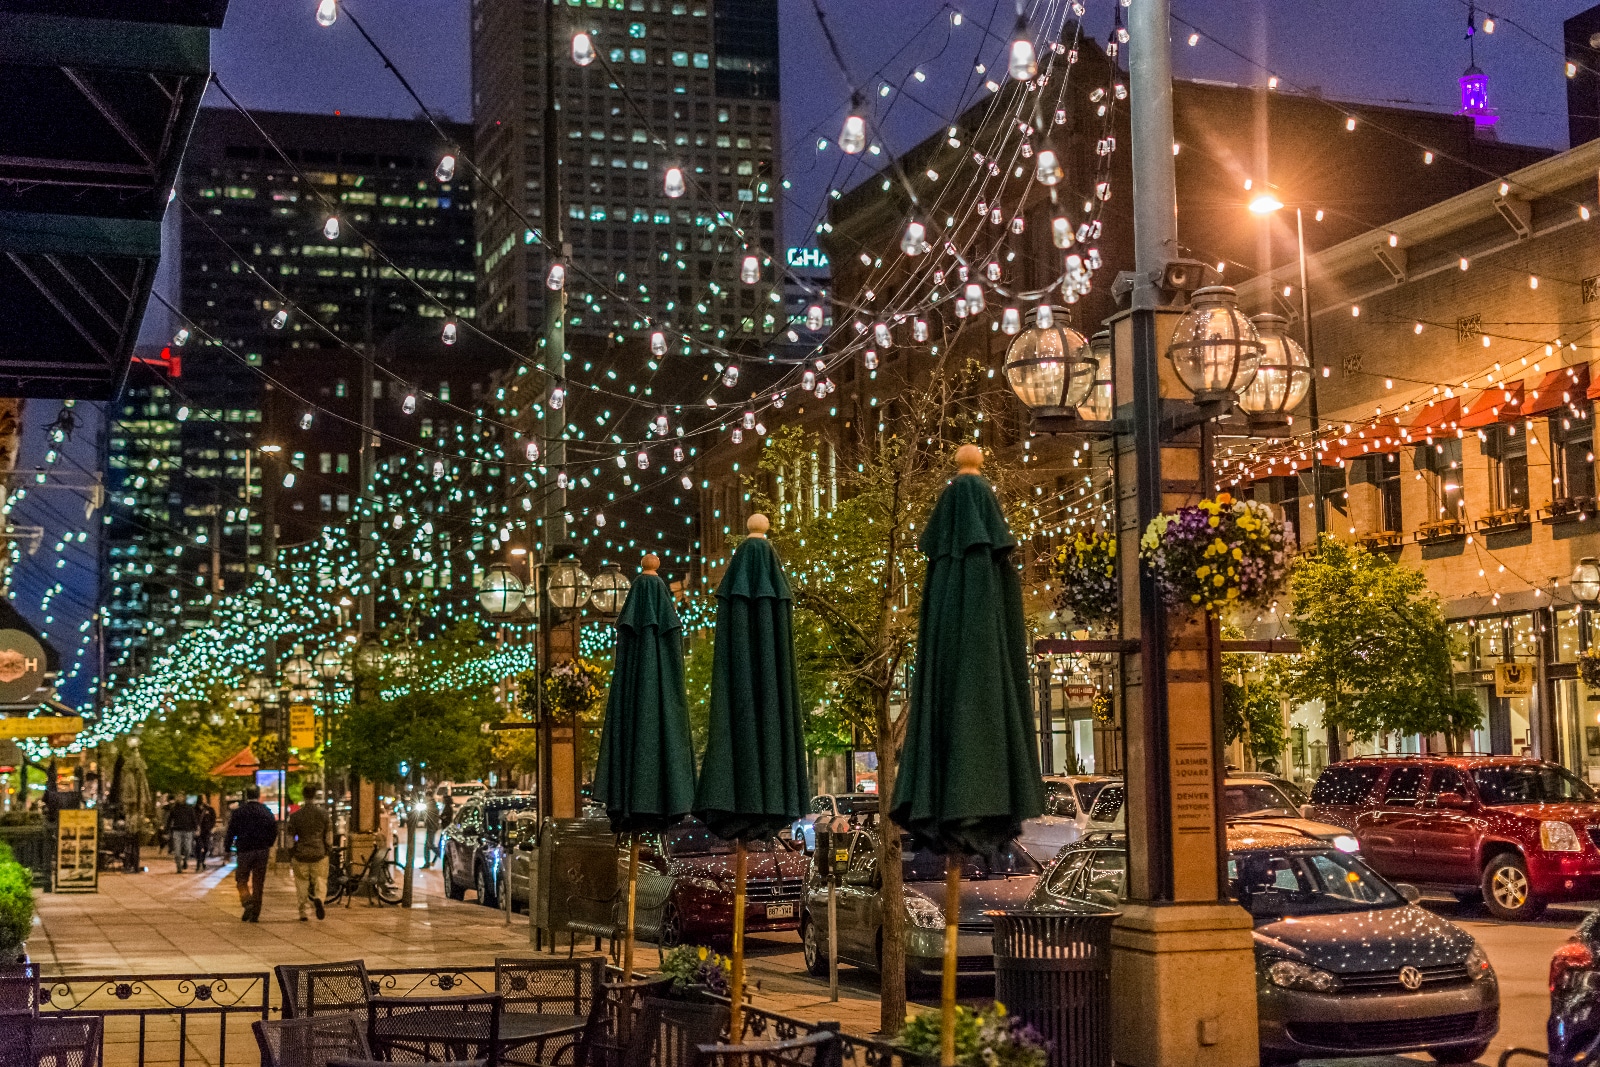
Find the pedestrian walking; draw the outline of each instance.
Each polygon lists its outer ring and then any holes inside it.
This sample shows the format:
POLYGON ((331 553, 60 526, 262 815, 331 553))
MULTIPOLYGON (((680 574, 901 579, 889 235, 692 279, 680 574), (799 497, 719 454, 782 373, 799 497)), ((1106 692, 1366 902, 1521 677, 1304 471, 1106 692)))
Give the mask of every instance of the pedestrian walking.
POLYGON ((434 798, 430 796, 425 799, 424 816, 425 839, 424 848, 424 867, 432 867, 437 855, 437 838, 441 825, 439 806, 434 798))
POLYGON ((176 869, 180 873, 185 872, 194 849, 196 832, 199 825, 198 813, 185 795, 176 796, 167 810, 164 827, 169 837, 176 869))
POLYGON ((308 904, 314 907, 316 918, 325 919, 325 897, 331 845, 331 824, 326 807, 318 802, 318 787, 309 785, 304 788, 303 804, 288 818, 287 826, 294 843, 291 855, 291 865, 295 879, 299 921, 308 921, 308 904))
POLYGON ((237 852, 236 883, 243 912, 241 921, 258 922, 260 917, 266 874, 272 848, 278 837, 277 821, 271 810, 260 801, 260 787, 249 786, 244 789, 244 799, 232 814, 227 827, 225 850, 237 852))
POLYGON ((198 827, 195 839, 195 855, 197 872, 206 870, 205 860, 213 852, 213 841, 217 820, 217 814, 209 794, 202 794, 201 801, 198 807, 198 827))

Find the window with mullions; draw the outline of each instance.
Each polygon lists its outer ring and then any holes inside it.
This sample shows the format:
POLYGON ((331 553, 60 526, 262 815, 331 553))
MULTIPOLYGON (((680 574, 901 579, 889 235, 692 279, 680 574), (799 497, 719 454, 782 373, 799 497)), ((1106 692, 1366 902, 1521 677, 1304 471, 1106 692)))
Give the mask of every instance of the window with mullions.
POLYGON ((1417 447, 1415 466, 1427 489, 1429 505, 1428 512, 1422 521, 1429 522, 1461 519, 1463 514, 1461 458, 1461 439, 1451 438, 1417 447))
POLYGON ((1586 404, 1580 412, 1574 413, 1571 408, 1562 409, 1550 417, 1552 497, 1558 500, 1569 500, 1595 497, 1592 411, 1586 404))
POLYGON ((1489 460, 1490 508, 1495 511, 1528 507, 1528 475, 1527 434, 1515 424, 1500 424, 1487 429, 1481 450, 1489 460))
POLYGON ((1378 516, 1381 530, 1387 532, 1398 532, 1402 530, 1400 459, 1398 452, 1376 456, 1372 460, 1374 479, 1378 491, 1379 501, 1378 516))

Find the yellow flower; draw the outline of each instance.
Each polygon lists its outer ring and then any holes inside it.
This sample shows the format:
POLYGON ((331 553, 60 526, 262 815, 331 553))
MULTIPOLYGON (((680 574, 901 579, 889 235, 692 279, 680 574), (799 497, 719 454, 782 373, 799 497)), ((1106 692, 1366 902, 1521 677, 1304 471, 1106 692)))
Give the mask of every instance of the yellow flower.
POLYGON ((708 951, 706 947, 703 946, 698 949, 698 958, 703 961, 708 958, 708 951))
POLYGON ((1214 586, 1222 586, 1225 582, 1225 576, 1218 574, 1213 577, 1212 582, 1214 586))
POLYGON ((1199 603, 1201 600, 1201 596, 1198 594, 1191 594, 1191 602, 1195 603, 1199 603))
POLYGON ((1227 595, 1229 599, 1236 598, 1239 594, 1239 589, 1236 587, 1229 587, 1227 591, 1227 595))
POLYGON ((1215 527, 1219 526, 1220 521, 1218 516, 1214 514, 1208 519, 1208 525, 1211 527, 1215 527))
POLYGON ((1242 550, 1238 548, 1234 548, 1231 554, 1233 559, 1238 560, 1242 560, 1242 550))
POLYGON ((1211 568, 1204 565, 1197 569, 1196 574, 1197 578, 1204 579, 1211 573, 1211 568))

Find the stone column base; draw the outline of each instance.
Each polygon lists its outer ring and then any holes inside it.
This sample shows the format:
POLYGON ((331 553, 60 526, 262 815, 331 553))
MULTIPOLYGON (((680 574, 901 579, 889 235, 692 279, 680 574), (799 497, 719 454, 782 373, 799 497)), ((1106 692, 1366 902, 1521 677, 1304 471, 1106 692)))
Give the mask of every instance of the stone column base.
POLYGON ((1128 1067, 1256 1067, 1259 1061, 1255 971, 1249 914, 1234 904, 1127 904, 1112 931, 1112 1047, 1114 1063, 1128 1067))

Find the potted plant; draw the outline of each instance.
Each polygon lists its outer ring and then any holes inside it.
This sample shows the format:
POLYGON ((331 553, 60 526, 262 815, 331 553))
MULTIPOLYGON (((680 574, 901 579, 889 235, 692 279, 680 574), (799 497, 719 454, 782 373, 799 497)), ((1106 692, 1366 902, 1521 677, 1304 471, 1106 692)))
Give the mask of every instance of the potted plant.
POLYGON ((1268 505, 1254 501, 1236 500, 1225 493, 1173 513, 1157 515, 1148 525, 1140 541, 1141 558, 1153 574, 1168 606, 1177 609, 1198 609, 1214 616, 1242 606, 1263 607, 1280 591, 1288 572, 1288 524, 1279 520, 1268 505))
POLYGON ((731 962, 728 958, 704 946, 682 945, 671 949, 664 955, 660 968, 661 975, 673 977, 672 993, 676 996, 692 999, 704 993, 727 998, 731 981, 731 962))
POLYGON ((0 841, 0 967, 28 962, 25 941, 31 929, 34 913, 34 903, 32 893, 32 872, 15 861, 8 846, 0 841))
POLYGON ((1113 532, 1104 530, 1087 533, 1077 532, 1056 550, 1053 561, 1060 586, 1056 600, 1057 609, 1069 613, 1085 628, 1110 627, 1116 622, 1120 608, 1119 586, 1117 574, 1117 538, 1113 532))
MULTIPOLYGON (((1045 1067, 1048 1061, 1049 1046, 1035 1028, 1008 1014, 1003 1004, 995 1002, 986 1010, 979 1012, 957 1004, 955 1023, 955 1058, 960 1067, 1045 1067)), ((928 1063, 937 1063, 940 1057, 941 1031, 941 1015, 937 1010, 920 1014, 906 1024, 897 1041, 910 1057, 928 1063)))

